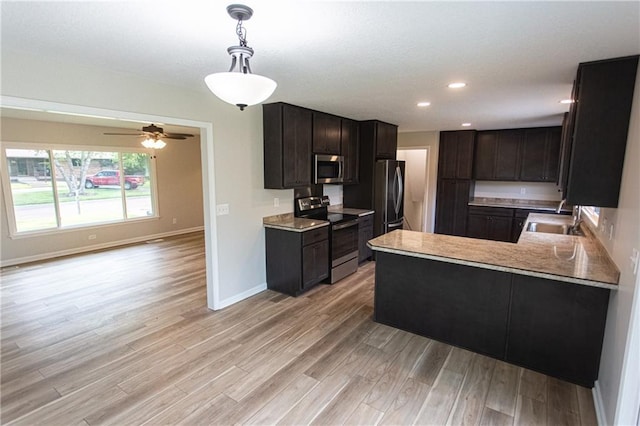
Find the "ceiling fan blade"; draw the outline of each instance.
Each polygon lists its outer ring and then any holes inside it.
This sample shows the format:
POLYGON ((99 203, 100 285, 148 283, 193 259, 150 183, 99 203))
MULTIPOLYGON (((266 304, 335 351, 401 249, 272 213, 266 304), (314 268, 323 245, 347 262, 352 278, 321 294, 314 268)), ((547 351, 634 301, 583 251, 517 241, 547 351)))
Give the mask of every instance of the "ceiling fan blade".
POLYGON ((188 138, 185 136, 173 134, 167 135, 166 133, 163 137, 167 139, 184 140, 188 138))
POLYGON ((136 133, 111 133, 107 132, 102 134, 107 135, 119 135, 136 136, 144 136, 144 134, 136 133))
POLYGON ((183 138, 190 137, 194 137, 194 135, 193 134, 179 133, 164 133, 165 137, 170 138, 174 138, 178 137, 183 138))

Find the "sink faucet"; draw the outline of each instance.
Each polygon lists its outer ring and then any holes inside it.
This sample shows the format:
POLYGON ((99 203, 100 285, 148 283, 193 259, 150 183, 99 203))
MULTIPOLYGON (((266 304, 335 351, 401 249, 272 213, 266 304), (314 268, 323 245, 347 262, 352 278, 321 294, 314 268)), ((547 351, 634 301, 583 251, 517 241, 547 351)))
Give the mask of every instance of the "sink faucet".
POLYGON ((570 227, 571 232, 573 233, 577 231, 579 227, 583 220, 582 220, 581 216, 582 206, 577 205, 573 207, 573 222, 571 226, 570 227))
POLYGON ((556 213, 560 213, 563 206, 566 202, 566 199, 562 199, 564 200, 561 200, 556 210, 556 213))

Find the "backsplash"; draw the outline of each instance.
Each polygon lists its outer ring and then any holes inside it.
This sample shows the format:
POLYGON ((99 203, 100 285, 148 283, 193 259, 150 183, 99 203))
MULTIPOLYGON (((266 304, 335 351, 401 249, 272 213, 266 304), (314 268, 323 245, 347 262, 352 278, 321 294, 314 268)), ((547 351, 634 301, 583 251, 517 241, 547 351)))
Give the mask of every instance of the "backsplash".
POLYGON ((343 186, 341 185, 329 184, 331 185, 323 185, 323 195, 328 196, 330 200, 331 205, 343 205, 343 186))
POLYGON ((475 181, 474 198, 494 198, 517 199, 551 201, 561 201, 561 194, 558 190, 558 187, 553 183, 516 182, 475 181))

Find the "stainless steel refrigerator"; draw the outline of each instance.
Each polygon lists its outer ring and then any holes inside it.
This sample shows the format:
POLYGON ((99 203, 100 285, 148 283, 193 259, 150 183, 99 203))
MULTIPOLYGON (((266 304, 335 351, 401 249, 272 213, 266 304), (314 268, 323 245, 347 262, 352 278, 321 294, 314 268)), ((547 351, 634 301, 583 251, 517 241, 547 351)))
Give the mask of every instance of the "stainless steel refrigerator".
POLYGON ((375 211, 374 226, 374 234, 375 236, 403 228, 404 216, 404 187, 405 165, 405 161, 387 160, 378 160, 375 165, 374 178, 374 207, 375 211))

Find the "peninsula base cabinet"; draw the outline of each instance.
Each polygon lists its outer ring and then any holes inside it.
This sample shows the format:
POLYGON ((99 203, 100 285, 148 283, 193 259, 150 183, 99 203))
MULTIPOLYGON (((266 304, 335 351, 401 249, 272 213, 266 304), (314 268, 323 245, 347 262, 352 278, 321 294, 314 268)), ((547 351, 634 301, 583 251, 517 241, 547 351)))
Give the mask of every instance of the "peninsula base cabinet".
POLYGON ((308 290, 325 279, 329 277, 329 253, 328 226, 301 232, 297 232, 271 228, 265 228, 267 288, 284 293, 295 297, 308 290))
POLYGON ((377 251, 374 302, 374 321, 460 347, 590 388, 597 379, 609 296, 608 289, 564 282, 416 257, 377 251))

